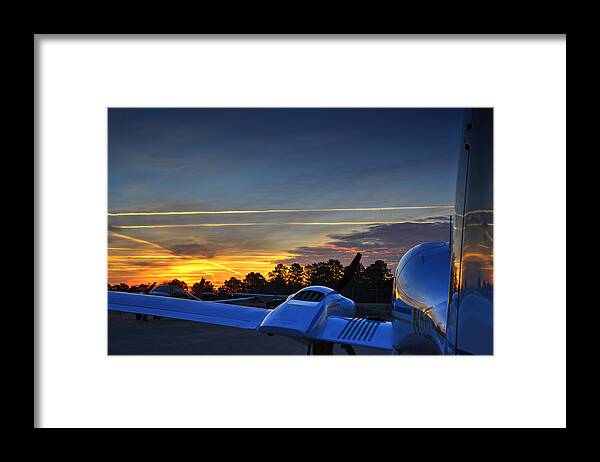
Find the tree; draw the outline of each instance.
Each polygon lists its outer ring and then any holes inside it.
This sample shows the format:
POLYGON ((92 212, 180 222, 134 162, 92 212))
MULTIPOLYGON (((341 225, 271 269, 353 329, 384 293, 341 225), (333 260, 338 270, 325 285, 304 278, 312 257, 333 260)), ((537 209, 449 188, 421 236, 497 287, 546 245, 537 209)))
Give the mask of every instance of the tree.
POLYGON ((128 285, 124 283, 119 283, 121 284, 111 286, 111 290, 117 291, 126 292, 129 290, 129 286, 128 285))
POLYGON ((328 259, 327 265, 330 269, 331 276, 332 280, 331 282, 332 286, 341 280, 344 274, 345 270, 344 266, 340 262, 339 260, 333 259, 328 259))
POLYGON ((365 272, 365 268, 363 264, 359 263, 354 277, 352 283, 353 286, 359 287, 365 284, 365 278, 364 274, 365 272))
POLYGON ((320 262, 305 266, 305 273, 308 285, 321 285, 329 287, 334 287, 341 278, 343 276, 344 268, 338 260, 331 259, 326 262, 320 262))
POLYGON ((220 292, 232 293, 235 292, 242 292, 243 290, 243 285, 242 281, 234 277, 232 277, 226 280, 225 280, 223 284, 220 289, 220 292))
POLYGON ((199 281, 201 282, 194 283, 191 289, 191 293, 195 296, 199 298, 200 298, 202 294, 204 291, 204 278, 203 278, 199 281))
POLYGON ((166 284, 171 285, 177 286, 187 291, 188 289, 188 284, 183 281, 181 281, 177 279, 173 279, 172 281, 166 283, 166 284))
POLYGON ((242 283, 243 285, 243 290, 247 292, 264 292, 268 283, 262 274, 254 272, 249 272, 245 277, 242 283))
POLYGON ((145 284, 144 285, 143 283, 138 285, 138 291, 142 293, 145 293, 151 285, 151 283, 145 284))
POLYGON ((286 284, 289 291, 296 292, 305 285, 305 277, 304 270, 301 265, 297 263, 294 263, 289 266, 286 276, 286 284))
POLYGON ((207 281, 202 277, 199 283, 194 283, 191 290, 194 295, 199 298, 200 298, 203 293, 212 292, 214 292, 214 287, 212 283, 213 282, 207 281))
POLYGON ((215 289, 213 283, 210 281, 205 281, 204 284, 204 292, 214 292, 215 289))
POLYGON ((383 260, 377 260, 367 267, 364 271, 364 278, 368 284, 377 287, 381 287, 389 284, 392 280, 393 276, 387 265, 383 260))
POLYGON ((274 267, 273 271, 269 272, 269 286, 271 290, 281 294, 287 290, 286 283, 287 275, 289 270, 288 267, 280 263, 274 267))
MULTIPOLYGON (((216 291, 219 295, 226 296, 231 293, 242 292, 267 293, 286 293, 295 292, 308 285, 320 285, 335 288, 347 269, 336 258, 303 266, 295 262, 289 266, 279 263, 268 274, 268 282, 262 274, 255 272, 248 273, 243 280, 232 277, 224 281, 223 285, 216 290, 213 284, 203 278, 191 287, 191 292, 198 297, 203 293, 216 291)), ((393 275, 384 261, 378 260, 365 268, 360 262, 352 282, 344 292, 348 296, 356 300, 367 302, 375 300, 381 301, 383 294, 391 293, 393 275)), ((124 283, 112 285, 108 284, 108 290, 127 292, 145 292, 150 284, 141 284, 131 287, 124 283)), ((185 290, 189 290, 187 283, 177 279, 162 283, 177 286, 185 290)), ((488 283, 481 281, 481 287, 486 287, 488 283)))
POLYGON ((223 286, 225 285, 221 285, 216 291, 217 295, 221 298, 227 298, 229 294, 229 293, 225 287, 223 286))

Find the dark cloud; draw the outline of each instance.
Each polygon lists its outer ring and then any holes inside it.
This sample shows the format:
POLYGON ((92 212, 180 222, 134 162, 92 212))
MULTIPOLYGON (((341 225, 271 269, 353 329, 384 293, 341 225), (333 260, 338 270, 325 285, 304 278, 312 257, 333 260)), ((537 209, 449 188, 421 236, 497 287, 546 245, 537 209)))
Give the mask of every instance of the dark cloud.
POLYGON ((213 258, 216 254, 215 249, 208 246, 195 243, 184 243, 182 244, 177 244, 167 247, 169 250, 178 255, 185 256, 189 256, 207 258, 213 258))
POLYGON ((286 261, 286 263, 297 262, 303 264, 334 258, 343 261, 347 260, 356 252, 361 252, 363 256, 363 264, 369 264, 378 259, 383 260, 394 267, 404 253, 417 244, 433 241, 447 241, 449 237, 449 228, 447 223, 399 223, 401 224, 377 225, 368 227, 365 231, 329 235, 331 241, 323 245, 300 247, 290 251, 298 256, 286 261))
POLYGON ((398 223, 400 224, 379 225, 371 226, 367 231, 347 234, 337 234, 331 235, 333 244, 339 247, 345 248, 349 247, 356 248, 361 248, 366 252, 370 250, 387 249, 392 249, 396 251, 402 250, 404 252, 418 243, 432 241, 447 240, 449 236, 449 232, 448 225, 444 223, 398 223))
POLYGON ((437 216, 420 218, 414 221, 423 222, 434 222, 432 221, 439 222, 448 222, 449 220, 449 216, 447 215, 443 215, 445 216, 437 216))
POLYGON ((343 262, 352 258, 353 254, 351 249, 338 248, 333 246, 329 247, 325 246, 301 246, 290 252, 299 255, 284 261, 286 263, 295 263, 307 264, 319 261, 325 261, 331 259, 336 259, 343 262))

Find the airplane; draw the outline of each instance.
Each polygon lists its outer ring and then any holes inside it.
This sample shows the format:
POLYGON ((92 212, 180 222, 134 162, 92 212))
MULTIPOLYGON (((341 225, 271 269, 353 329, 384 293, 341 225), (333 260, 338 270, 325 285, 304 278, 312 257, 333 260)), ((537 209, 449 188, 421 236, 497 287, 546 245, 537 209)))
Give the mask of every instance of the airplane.
MULTIPOLYGON (((262 294, 237 292, 229 294, 233 298, 219 299, 218 295, 213 292, 202 292, 197 296, 177 285, 165 283, 157 285, 157 282, 153 282, 149 287, 145 289, 143 293, 147 295, 168 297, 193 300, 199 301, 204 300, 209 300, 224 304, 232 304, 244 306, 249 306, 270 308, 274 308, 285 300, 287 296, 272 294, 262 294)), ((146 314, 136 313, 136 320, 148 322, 150 317, 146 314)), ((163 316, 155 315, 151 318, 157 320, 161 320, 163 316)))
POLYGON ((108 309, 112 310, 167 317, 252 330, 264 334, 289 336, 307 345, 307 354, 316 355, 333 354, 334 344, 340 344, 348 354, 355 354, 354 345, 375 348, 394 354, 493 355, 493 108, 476 108, 464 110, 463 129, 455 196, 455 210, 451 219, 449 240, 444 242, 429 242, 416 245, 401 257, 394 274, 392 300, 392 321, 384 321, 355 317, 355 303, 339 293, 351 282, 362 255, 356 255, 336 287, 308 286, 287 297, 284 302, 272 309, 238 306, 214 301, 202 301, 108 291, 108 309))
POLYGON ((232 304, 273 308, 283 302, 287 297, 287 295, 266 294, 235 292, 228 294, 232 298, 220 299, 215 292, 206 292, 202 291, 195 294, 177 285, 173 284, 164 283, 157 285, 154 281, 143 293, 148 295, 169 297, 194 300, 200 301, 204 300, 214 301, 219 303, 232 304))

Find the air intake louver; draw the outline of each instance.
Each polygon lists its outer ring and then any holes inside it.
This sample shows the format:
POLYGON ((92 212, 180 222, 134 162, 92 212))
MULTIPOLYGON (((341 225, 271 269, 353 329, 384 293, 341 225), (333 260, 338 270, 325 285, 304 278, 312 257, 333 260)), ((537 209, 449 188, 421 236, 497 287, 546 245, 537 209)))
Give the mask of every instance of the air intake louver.
POLYGON ((300 292, 295 296, 294 295, 293 300, 306 301, 317 302, 321 301, 324 297, 323 294, 317 291, 310 290, 307 290, 300 292))
POLYGON ((353 318, 346 324, 338 336, 338 339, 355 340, 369 342, 372 338, 380 323, 379 321, 374 321, 361 318, 353 318))

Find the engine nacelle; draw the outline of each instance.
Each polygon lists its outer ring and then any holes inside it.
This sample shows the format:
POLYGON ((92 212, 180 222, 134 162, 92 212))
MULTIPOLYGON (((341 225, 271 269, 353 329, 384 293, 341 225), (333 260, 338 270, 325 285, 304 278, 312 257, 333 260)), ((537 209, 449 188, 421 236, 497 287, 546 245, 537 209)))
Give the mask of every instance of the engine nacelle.
POLYGON ((353 317, 355 313, 355 305, 353 301, 343 296, 333 289, 322 286, 311 286, 303 289, 287 298, 285 302, 274 308, 258 327, 258 331, 266 333, 296 336, 305 336, 312 330, 320 328, 329 315, 353 317))
POLYGON ((414 349, 422 351, 427 350, 429 346, 440 351, 443 347, 443 340, 446 330, 450 265, 449 242, 431 242, 418 245, 409 250, 401 259, 396 270, 394 281, 392 314, 393 318, 394 346, 397 350, 410 351, 414 349))

